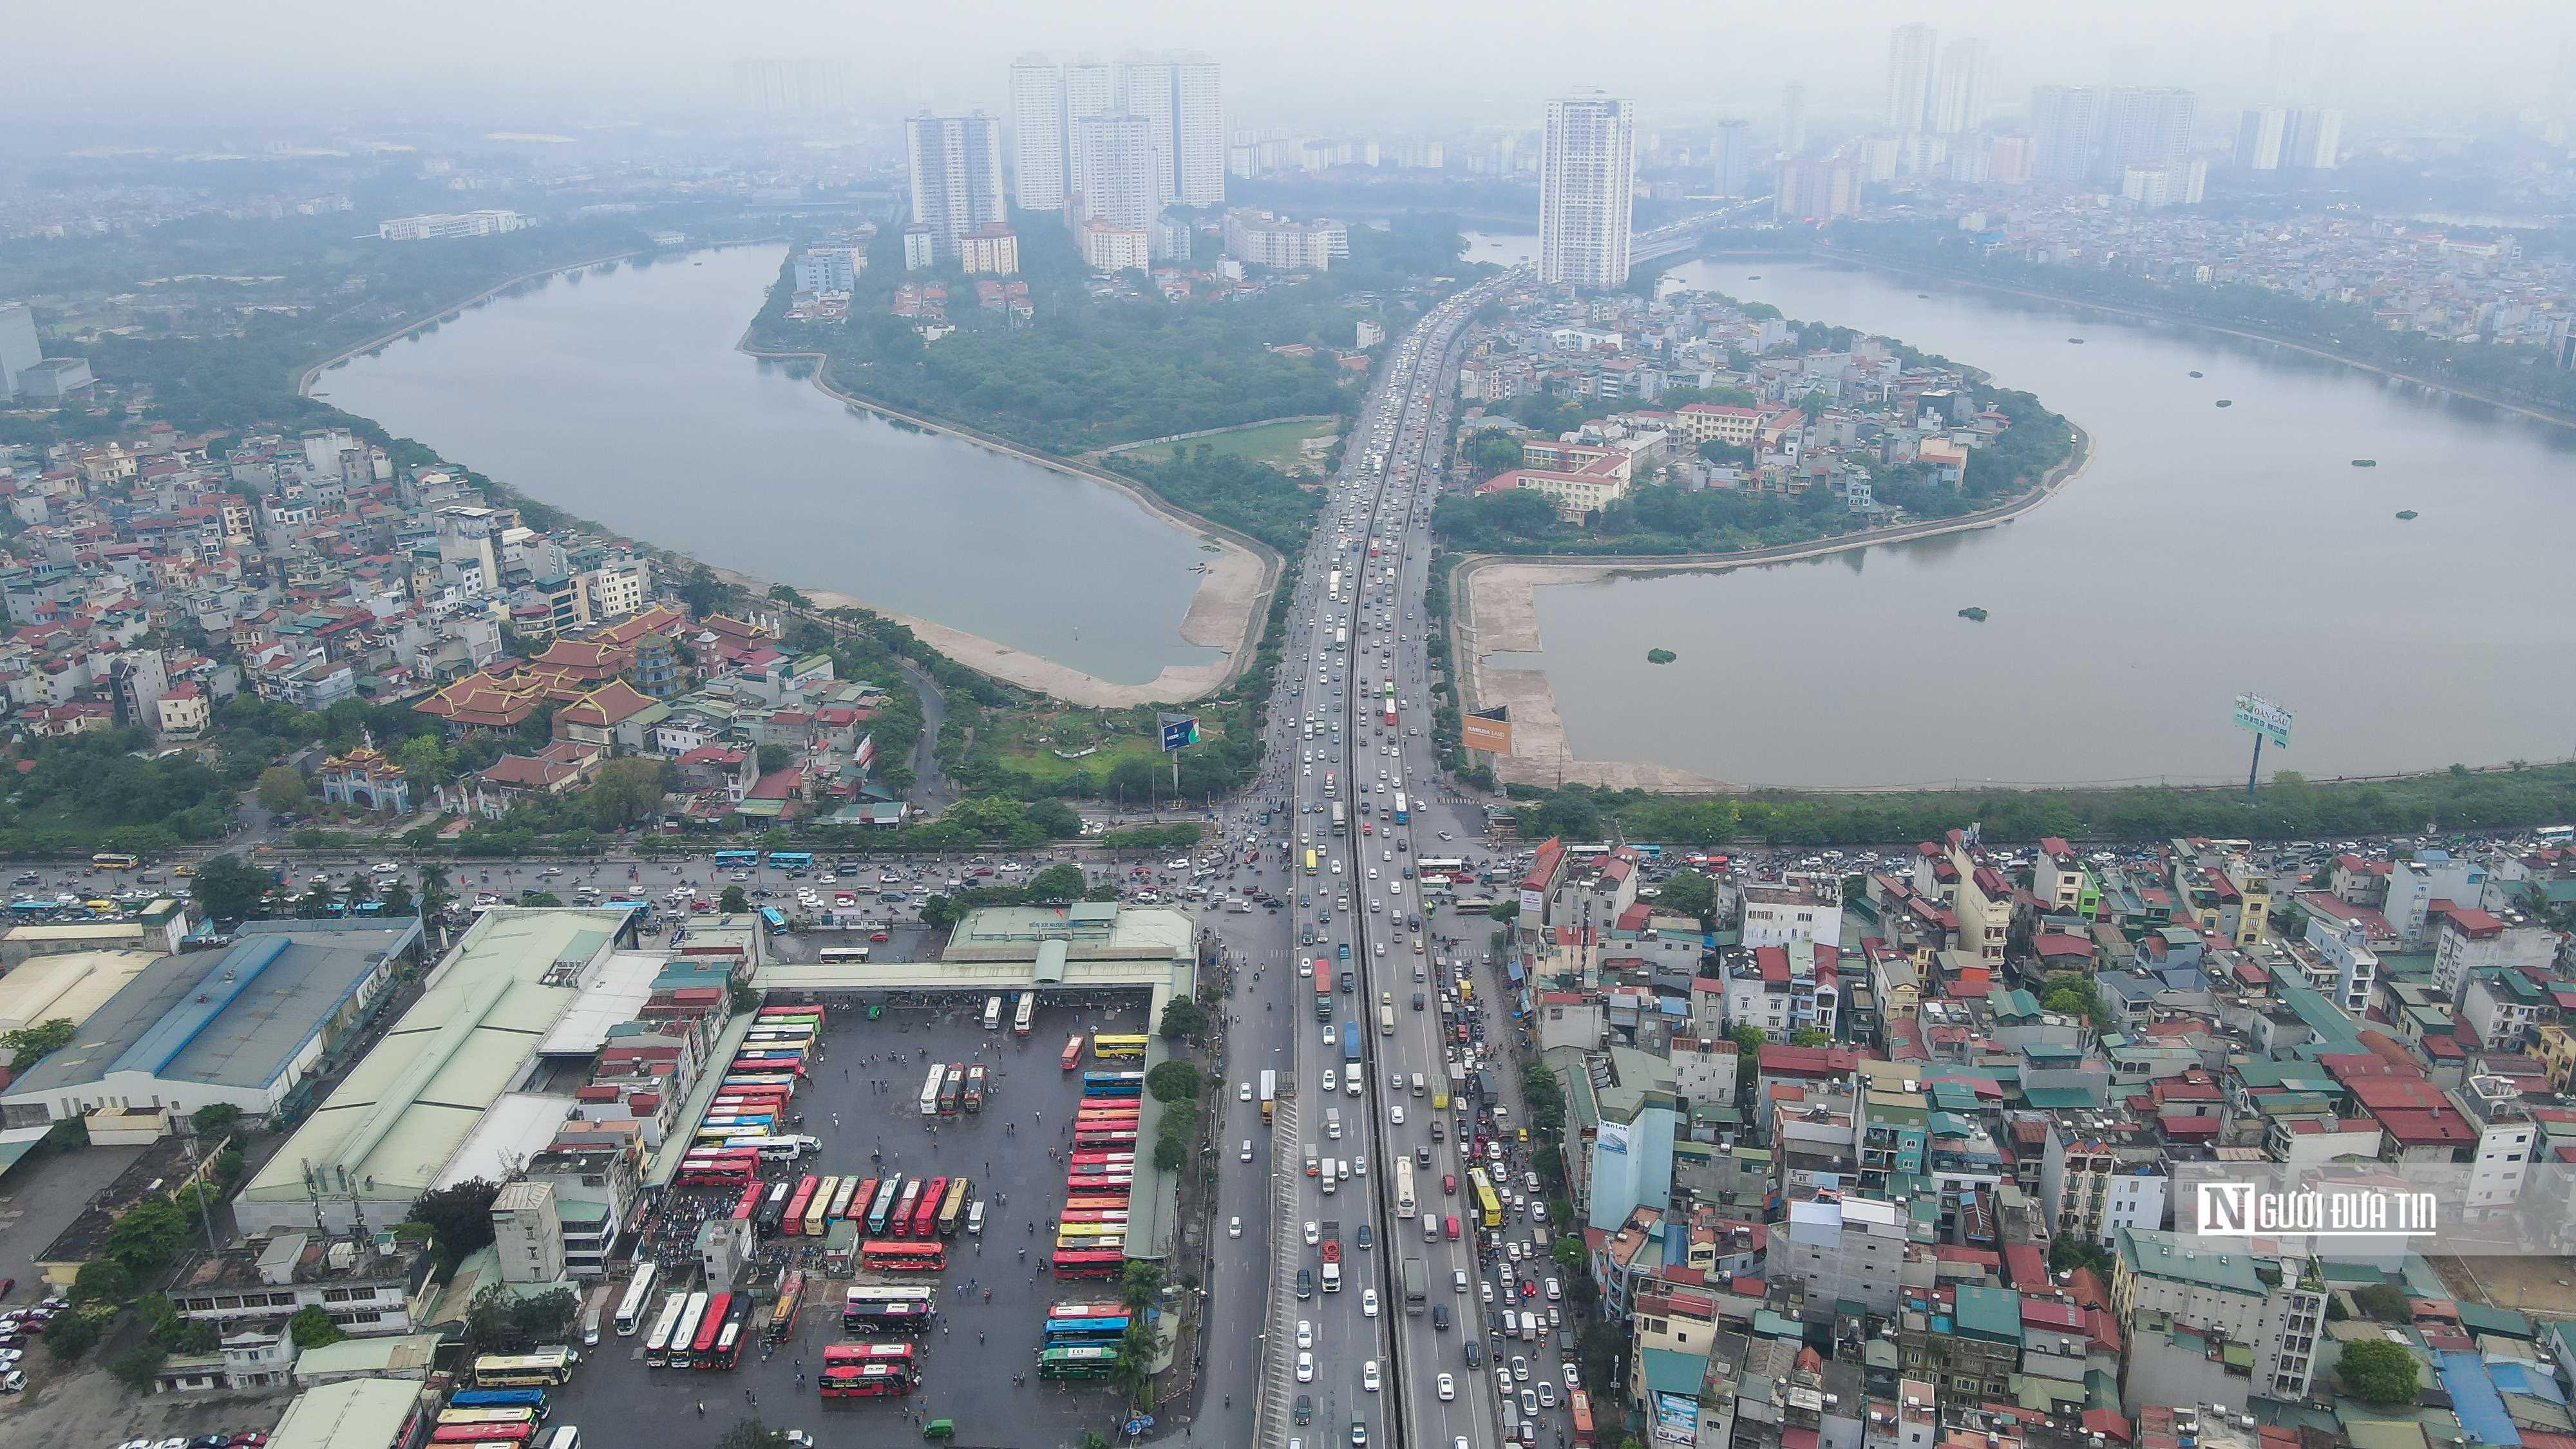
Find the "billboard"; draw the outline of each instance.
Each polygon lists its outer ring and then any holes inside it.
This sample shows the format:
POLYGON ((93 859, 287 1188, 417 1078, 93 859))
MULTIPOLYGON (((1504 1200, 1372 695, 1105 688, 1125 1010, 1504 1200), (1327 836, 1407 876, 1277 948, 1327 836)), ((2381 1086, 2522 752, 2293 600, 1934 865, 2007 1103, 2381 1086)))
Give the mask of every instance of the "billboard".
POLYGON ((1511 733, 1507 706, 1497 706, 1491 709, 1469 713, 1462 717, 1462 741, 1466 748, 1502 755, 1512 754, 1511 733))
POLYGON ((1161 750, 1170 753, 1200 742, 1199 723, 1195 716, 1166 713, 1159 713, 1158 718, 1161 736, 1161 750))
POLYGON ((2293 719, 2292 712, 2258 695, 2247 693, 2236 696, 2233 721, 2237 727, 2252 731, 2271 741, 2276 747, 2287 748, 2293 719))
POLYGON ((1696 1446, 1697 1400, 1693 1397, 1656 1391, 1652 1393, 1654 1412, 1653 1437, 1657 1443, 1687 1446, 1696 1446))

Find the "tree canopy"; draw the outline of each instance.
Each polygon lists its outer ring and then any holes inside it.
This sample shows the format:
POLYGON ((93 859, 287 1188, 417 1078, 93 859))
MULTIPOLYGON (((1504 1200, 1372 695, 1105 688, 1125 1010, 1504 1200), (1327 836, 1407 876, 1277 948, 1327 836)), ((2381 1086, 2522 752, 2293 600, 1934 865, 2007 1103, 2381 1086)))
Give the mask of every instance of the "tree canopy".
POLYGON ((234 921, 253 918, 262 914, 266 898, 276 879, 273 874, 229 854, 216 854, 198 865, 190 881, 190 893, 202 912, 209 920, 234 921))
POLYGON ((2334 1374, 2345 1391, 2378 1409, 2410 1407, 2419 1402, 2421 1381, 2417 1360, 2408 1349, 2397 1343, 2376 1338, 2347 1343, 2334 1374))
POLYGON ((478 1176, 422 1195, 414 1203, 407 1217, 428 1227, 434 1249, 449 1267, 494 1240, 490 1211, 499 1191, 498 1185, 478 1176))

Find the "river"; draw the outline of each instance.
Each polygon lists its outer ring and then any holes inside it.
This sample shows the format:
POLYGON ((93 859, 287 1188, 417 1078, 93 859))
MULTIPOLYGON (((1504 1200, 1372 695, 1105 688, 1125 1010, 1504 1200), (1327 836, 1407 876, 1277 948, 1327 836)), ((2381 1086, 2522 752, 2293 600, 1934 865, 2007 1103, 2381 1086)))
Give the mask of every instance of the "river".
POLYGON ((2252 689, 2296 712, 2291 748, 2265 751, 2262 765, 2320 778, 2566 757, 2576 742, 2575 614, 2556 604, 2576 530, 2576 433, 2275 346, 1870 269, 1768 259, 1699 259, 1671 270, 1675 282, 1774 304, 1794 318, 1872 330, 1993 373, 1998 383, 2029 390, 2093 434, 2093 464, 2050 502, 1998 529, 1735 572, 1620 577, 1535 591, 1542 653, 1488 660, 1547 672, 1574 758, 1655 762, 1738 783, 1820 787, 2243 779, 2252 740, 2230 724, 2233 696, 2252 689), (1647 664, 1649 647, 1675 650, 1676 663, 1647 664), (1969 605, 1991 611, 1984 624, 1957 617, 1969 605))
POLYGON ((778 272, 783 247, 759 244, 555 277, 531 284, 322 375, 315 395, 545 502, 635 537, 762 579, 840 593, 949 627, 1120 684, 1143 684, 1168 665, 1203 665, 1222 655, 1180 637, 1209 547, 1114 489, 849 409, 813 387, 807 365, 753 359, 734 348, 778 272))

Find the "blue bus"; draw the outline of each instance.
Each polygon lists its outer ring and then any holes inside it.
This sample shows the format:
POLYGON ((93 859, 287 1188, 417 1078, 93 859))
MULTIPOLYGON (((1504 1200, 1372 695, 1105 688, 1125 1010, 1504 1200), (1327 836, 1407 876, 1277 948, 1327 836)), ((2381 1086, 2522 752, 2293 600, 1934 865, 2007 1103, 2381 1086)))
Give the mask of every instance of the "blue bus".
POLYGON ((1043 1346, 1050 1348, 1099 1343, 1114 1345, 1122 1339, 1131 1320, 1125 1316, 1072 1319, 1047 1319, 1044 1325, 1043 1346))
POLYGON ((1086 1072, 1082 1080, 1083 1095, 1087 1097, 1135 1097, 1142 1095, 1144 1074, 1140 1072, 1086 1072))
POLYGON ((1395 824, 1409 823, 1409 811, 1407 797, 1403 791, 1395 792, 1392 811, 1392 819, 1395 824))
POLYGON ((1343 1054, 1346 1063, 1356 1064, 1360 1061, 1361 1051, 1359 1024, 1354 1020, 1345 1020, 1341 1024, 1343 1054))
POLYGON ((719 850, 714 853, 714 863, 719 867, 749 868, 758 865, 760 858, 760 852, 753 850, 719 850))
POLYGON ((800 852, 770 851, 767 857, 767 863, 770 867, 786 869, 803 869, 810 868, 813 858, 810 853, 800 852))
POLYGON ((603 902, 600 908, 610 910, 626 912, 637 917, 640 924, 650 925, 654 919, 655 907, 648 901, 621 898, 603 902))
POLYGON ((784 934, 787 930, 787 919, 781 911, 774 907, 763 907, 759 908, 759 917, 772 936, 784 934))
POLYGON ((542 1417, 547 1404, 547 1393, 543 1388, 523 1387, 518 1388, 468 1389, 459 1391, 452 1396, 447 1407, 462 1408, 511 1408, 524 1407, 537 1409, 542 1417))

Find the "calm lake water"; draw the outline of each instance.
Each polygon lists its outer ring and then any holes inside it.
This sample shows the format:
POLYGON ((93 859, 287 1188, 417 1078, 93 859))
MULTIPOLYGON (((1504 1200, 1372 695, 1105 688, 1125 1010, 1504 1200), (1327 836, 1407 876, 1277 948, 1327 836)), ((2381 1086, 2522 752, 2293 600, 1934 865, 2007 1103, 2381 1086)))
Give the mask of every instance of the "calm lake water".
POLYGON ((2576 433, 2267 345, 1858 268, 1764 259, 1695 261, 1673 270, 1676 282, 1778 305, 1792 318, 1870 329, 1991 372, 2000 384, 2030 390, 2094 435, 2094 463, 2053 501, 1999 529, 1725 574, 1627 578, 1537 591, 1542 655, 1498 658, 1546 668, 1577 758, 1650 760, 1745 784, 1880 786, 1966 782, 2060 783, 2243 778, 2251 740, 2229 723, 2234 694, 2253 689, 2297 713, 2291 749, 2265 752, 2262 764, 2322 777, 2566 757, 2576 745, 2576 614, 2558 605, 2576 536, 2576 433), (1680 654, 1670 666, 1645 663, 1655 646, 1680 654), (1972 604, 1991 611, 1982 625, 1956 616, 1972 604))
POLYGON ((841 593, 968 632, 1120 684, 1151 680, 1165 664, 1206 663, 1220 651, 1182 643, 1177 630, 1195 591, 1205 546, 1112 489, 1006 458, 958 440, 915 432, 841 405, 811 386, 801 365, 758 361, 733 349, 778 271, 782 247, 752 245, 544 281, 323 375, 316 395, 546 502, 620 531, 760 578, 841 593))

